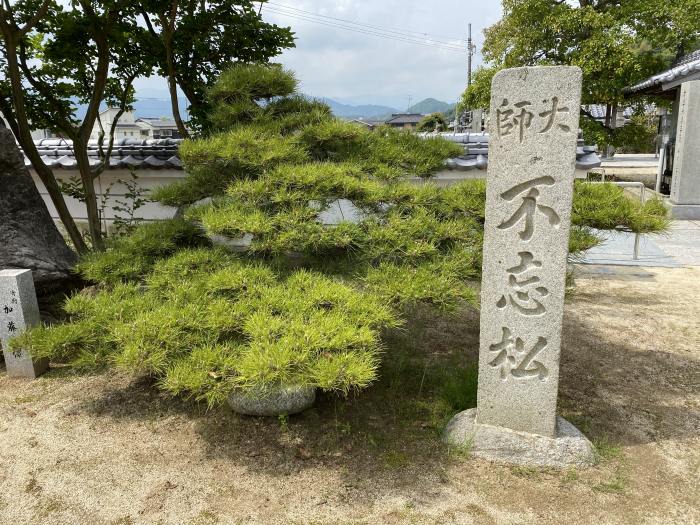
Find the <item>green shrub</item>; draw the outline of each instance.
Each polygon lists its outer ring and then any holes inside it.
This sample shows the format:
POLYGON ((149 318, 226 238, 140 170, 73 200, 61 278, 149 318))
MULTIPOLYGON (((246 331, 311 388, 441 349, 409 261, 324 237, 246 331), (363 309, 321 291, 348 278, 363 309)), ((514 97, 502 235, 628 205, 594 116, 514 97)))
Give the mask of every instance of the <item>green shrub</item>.
POLYGON ((257 177, 266 171, 283 163, 301 163, 308 159, 307 151, 292 137, 282 137, 275 131, 259 125, 242 126, 230 131, 216 134, 206 138, 184 141, 180 147, 180 154, 188 174, 186 179, 177 183, 156 189, 152 195, 152 199, 171 206, 190 204, 204 198, 222 194, 229 183, 237 179, 257 177))
MULTIPOLYGON (((106 253, 87 256, 78 269, 89 280, 99 283, 98 292, 76 294, 65 304, 70 323, 31 329, 10 344, 57 361, 83 366, 117 365, 135 373, 153 375, 164 390, 217 404, 237 390, 259 395, 273 387, 306 385, 342 393, 365 387, 375 380, 382 353, 381 332, 398 324, 405 307, 424 302, 447 312, 465 304, 478 305, 474 282, 480 277, 486 188, 485 181, 468 181, 449 187, 410 183, 406 177, 430 177, 443 166, 445 159, 461 153, 461 147, 441 139, 423 139, 411 133, 384 128, 371 133, 353 124, 333 119, 326 105, 291 95, 258 104, 259 100, 292 93, 296 82, 279 68, 237 66, 230 70, 210 93, 223 125, 234 127, 205 138, 184 142, 181 152, 189 175, 184 182, 159 190, 160 201, 174 205, 189 204, 211 195, 211 202, 186 209, 185 219, 201 224, 208 233, 237 238, 253 235, 249 251, 240 257, 211 246, 200 227, 182 220, 141 226, 133 235, 115 240, 106 253), (340 200, 354 204, 356 217, 325 225, 321 219, 340 200)), ((665 230, 669 222, 660 200, 639 205, 613 185, 575 184, 570 252, 578 254, 600 242, 598 229, 656 232, 665 230)), ((465 406, 472 401, 461 394, 473 391, 471 383, 449 386, 445 393, 446 404, 465 406)))
POLYGON ((364 126, 338 119, 332 119, 321 123, 308 126, 301 130, 300 139, 315 160, 329 160, 342 161, 355 159, 362 156, 370 140, 371 134, 364 126))
POLYGON ((329 106, 317 100, 312 100, 300 95, 294 95, 287 97, 279 98, 271 101, 265 106, 263 119, 278 130, 284 135, 300 130, 305 127, 320 124, 334 118, 329 106))
POLYGON ((248 100, 255 101, 287 96, 293 94, 296 90, 298 83, 293 72, 285 69, 280 64, 246 64, 240 63, 233 65, 222 72, 218 80, 210 89, 208 95, 211 102, 222 102, 229 103, 233 101, 248 100))
POLYGON ((576 184, 574 200, 572 210, 572 224, 605 230, 620 230, 638 233, 652 233, 664 231, 669 227, 669 220, 663 203, 657 199, 652 199, 643 204, 626 196, 623 188, 607 183, 588 183, 582 182, 576 184))
POLYGON ((400 324, 394 312, 377 296, 313 272, 302 270, 283 277, 261 264, 242 261, 215 249, 184 250, 157 263, 145 280, 146 285, 120 285, 105 289, 93 296, 79 294, 69 300, 65 308, 71 315, 71 323, 31 329, 13 342, 36 355, 82 366, 112 363, 134 373, 155 376, 162 388, 175 394, 192 395, 213 405, 222 402, 232 390, 259 392, 281 385, 310 385, 329 391, 347 392, 365 387, 375 380, 381 351, 380 334, 383 329, 400 324))
POLYGON ((397 176, 406 176, 429 177, 442 168, 446 159, 456 157, 465 153, 460 145, 450 142, 440 137, 430 138, 422 138, 412 132, 385 127, 373 132, 367 154, 375 166, 386 167, 397 176))
POLYGON ((417 130, 421 132, 434 132, 436 128, 440 131, 447 131, 448 125, 447 119, 445 117, 442 113, 433 113, 428 115, 427 115, 418 123, 417 130))
POLYGON ((106 252, 93 252, 82 258, 75 268, 88 281, 111 284, 138 280, 148 272, 156 260, 175 253, 178 249, 201 246, 209 246, 210 242, 200 228, 189 222, 182 220, 167 220, 138 226, 132 235, 110 239, 106 252))
POLYGON ((382 128, 374 132, 367 131, 364 127, 352 122, 345 122, 337 119, 306 127, 301 132, 300 140, 308 149, 314 159, 341 162, 351 161, 360 164, 367 173, 381 179, 394 179, 405 176, 429 177, 444 166, 444 160, 463 154, 463 149, 458 145, 447 141, 439 137, 427 139, 422 138, 411 132, 389 128, 382 128))

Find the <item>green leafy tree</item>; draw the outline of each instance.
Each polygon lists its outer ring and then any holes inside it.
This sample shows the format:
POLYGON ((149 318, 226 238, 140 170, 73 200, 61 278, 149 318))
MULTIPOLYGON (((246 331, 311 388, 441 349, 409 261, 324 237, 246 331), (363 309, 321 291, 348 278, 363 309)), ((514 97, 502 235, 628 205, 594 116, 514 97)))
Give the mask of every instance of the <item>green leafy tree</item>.
MULTIPOLYGON (((53 172, 42 160, 31 137, 31 129, 47 129, 71 140, 84 192, 91 240, 94 248, 103 249, 103 240, 93 180, 107 167, 113 142, 114 125, 110 131, 108 144, 97 165, 92 165, 88 157, 87 146, 95 124, 99 122, 100 104, 104 102, 125 112, 133 100, 133 82, 137 77, 150 74, 153 64, 141 37, 145 31, 135 22, 136 4, 128 1, 75 1, 68 8, 53 0, 25 0, 14 3, 4 2, 0 8, 0 29, 2 53, 0 60, 0 109, 48 192, 75 247, 80 252, 86 252, 87 246, 69 212, 53 172), (76 116, 75 102, 86 104, 87 108, 82 123, 76 116)), ((104 144, 105 130, 100 135, 100 145, 104 144)))
POLYGON ((463 103, 469 107, 488 107, 490 96, 490 79, 498 69, 534 65, 575 65, 583 70, 583 104, 607 104, 605 131, 615 126, 612 116, 623 99, 622 89, 663 69, 676 57, 695 48, 700 34, 700 4, 695 0, 615 0, 580 0, 573 2, 554 0, 503 0, 503 18, 485 31, 483 54, 488 66, 477 72, 474 83, 464 92, 463 103))
POLYGON ((248 0, 216 0, 212 1, 190 0, 149 0, 140 4, 140 12, 154 41, 154 48, 157 52, 159 74, 167 79, 174 117, 181 137, 188 137, 189 133, 182 120, 178 100, 177 87, 182 90, 190 104, 190 113, 197 124, 204 125, 209 108, 207 90, 227 66, 235 62, 264 62, 277 55, 284 49, 295 46, 292 30, 264 22, 260 16, 259 3, 248 0))
POLYGON ((425 116, 419 123, 416 130, 423 132, 431 132, 437 129, 443 131, 447 130, 448 123, 445 117, 442 113, 433 113, 425 116))
POLYGON ((479 67, 475 72, 472 79, 472 83, 465 91, 462 96, 459 106, 459 110, 485 109, 489 107, 490 103, 490 95, 491 83, 499 68, 495 67, 479 67))
POLYGON ((105 247, 93 181, 108 165, 114 139, 114 130, 121 114, 131 108, 134 97, 133 83, 136 78, 150 75, 155 70, 168 79, 174 115, 181 135, 188 136, 177 103, 177 86, 186 94, 195 116, 205 115, 208 107, 207 88, 231 61, 265 61, 293 43, 292 31, 263 22, 251 0, 209 2, 178 0, 135 2, 128 0, 75 1, 67 4, 56 0, 21 0, 13 3, 3 2, 0 6, 0 110, 43 183, 77 251, 86 252, 88 246, 70 214, 53 170, 43 162, 31 137, 31 129, 48 129, 72 141, 86 206, 92 247, 99 250, 105 247), (87 144, 96 125, 99 130, 100 160, 96 165, 88 159, 87 144), (120 109, 110 129, 104 129, 98 115, 102 103, 120 109), (88 107, 81 122, 77 117, 77 103, 88 107))

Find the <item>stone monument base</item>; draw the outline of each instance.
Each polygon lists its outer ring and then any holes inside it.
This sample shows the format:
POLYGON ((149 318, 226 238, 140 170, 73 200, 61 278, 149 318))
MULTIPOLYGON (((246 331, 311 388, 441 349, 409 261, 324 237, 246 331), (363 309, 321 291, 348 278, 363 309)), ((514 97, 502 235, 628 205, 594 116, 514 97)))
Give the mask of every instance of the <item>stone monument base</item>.
POLYGON ((666 205, 669 212, 669 216, 673 219, 682 220, 700 220, 700 204, 676 204, 666 200, 666 205))
POLYGON ((484 459, 518 465, 563 468, 574 466, 579 467, 589 466, 594 463, 594 448, 588 439, 573 425, 561 417, 557 417, 557 435, 553 438, 522 432, 517 432, 506 428, 476 423, 476 409, 470 409, 456 414, 447 425, 443 439, 448 444, 468 447, 471 454, 484 459))
POLYGON ((36 359, 34 360, 27 356, 16 357, 12 352, 7 351, 3 351, 3 355, 5 363, 6 371, 8 377, 26 378, 35 379, 45 373, 49 367, 49 358, 36 359))

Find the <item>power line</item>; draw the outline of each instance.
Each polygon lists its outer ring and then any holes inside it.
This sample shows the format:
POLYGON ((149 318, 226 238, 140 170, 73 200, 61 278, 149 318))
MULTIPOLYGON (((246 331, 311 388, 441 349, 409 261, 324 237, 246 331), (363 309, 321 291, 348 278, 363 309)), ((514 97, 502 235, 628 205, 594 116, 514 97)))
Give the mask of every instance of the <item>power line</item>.
POLYGON ((311 22, 326 26, 345 30, 358 33, 371 35, 394 40, 440 49, 461 53, 466 52, 466 48, 454 46, 448 46, 440 44, 434 44, 428 41, 425 41, 402 37, 356 28, 335 24, 306 17, 275 10, 268 7, 267 10, 274 13, 283 15, 294 19, 311 22))
POLYGON ((273 13, 278 14, 299 20, 311 22, 326 26, 358 33, 370 35, 393 40, 445 50, 454 52, 463 53, 467 51, 466 47, 438 43, 428 40, 419 40, 413 37, 405 36, 399 36, 368 29, 364 29, 316 19, 309 16, 298 14, 294 14, 266 6, 265 9, 273 13))
POLYGON ((268 1, 264 4, 274 6, 307 15, 311 15, 315 17, 347 23, 358 26, 395 34, 402 36, 409 36, 412 38, 419 36, 440 43, 454 46, 454 42, 466 42, 466 40, 461 38, 449 38, 450 42, 438 40, 426 32, 413 30, 404 29, 390 28, 383 26, 358 22, 347 19, 341 18, 315 13, 283 4, 268 1))
MULTIPOLYGON (((312 13, 294 8, 285 7, 269 7, 269 3, 265 3, 267 10, 294 18, 309 21, 353 31, 368 32, 375 35, 379 33, 383 36, 387 37, 396 37, 402 39, 408 39, 414 42, 418 42, 433 45, 447 47, 462 52, 467 48, 456 43, 435 39, 426 33, 416 32, 416 36, 389 29, 384 29, 379 26, 374 26, 345 20, 312 13), (342 21, 337 23, 335 20, 342 21)), ((277 6, 281 4, 273 4, 277 6)))

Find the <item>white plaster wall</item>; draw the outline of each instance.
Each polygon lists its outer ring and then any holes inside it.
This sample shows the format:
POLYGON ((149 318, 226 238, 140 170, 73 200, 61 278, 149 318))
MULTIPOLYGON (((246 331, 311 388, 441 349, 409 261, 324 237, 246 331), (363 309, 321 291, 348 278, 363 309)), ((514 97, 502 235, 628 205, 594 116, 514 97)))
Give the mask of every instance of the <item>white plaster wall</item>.
MULTIPOLYGON (((117 181, 121 179, 127 181, 131 180, 130 172, 126 170, 108 170, 95 180, 95 187, 99 204, 105 190, 112 184, 105 212, 105 218, 108 222, 115 217, 112 208, 116 200, 125 200, 126 187, 117 181)), ((158 170, 143 169, 134 171, 138 177, 137 182, 141 188, 149 190, 184 179, 185 171, 168 169, 158 170)), ((175 213, 175 208, 164 206, 158 203, 148 202, 136 212, 135 216, 140 219, 147 220, 155 220, 172 218, 175 213)), ((85 205, 70 197, 64 196, 71 213, 78 222, 87 220, 85 205)), ((33 179, 53 218, 58 221, 58 215, 43 184, 35 173, 31 171, 33 179)), ((79 177, 79 173, 75 170, 55 170, 56 177, 61 180, 67 180, 73 177, 79 177)))

